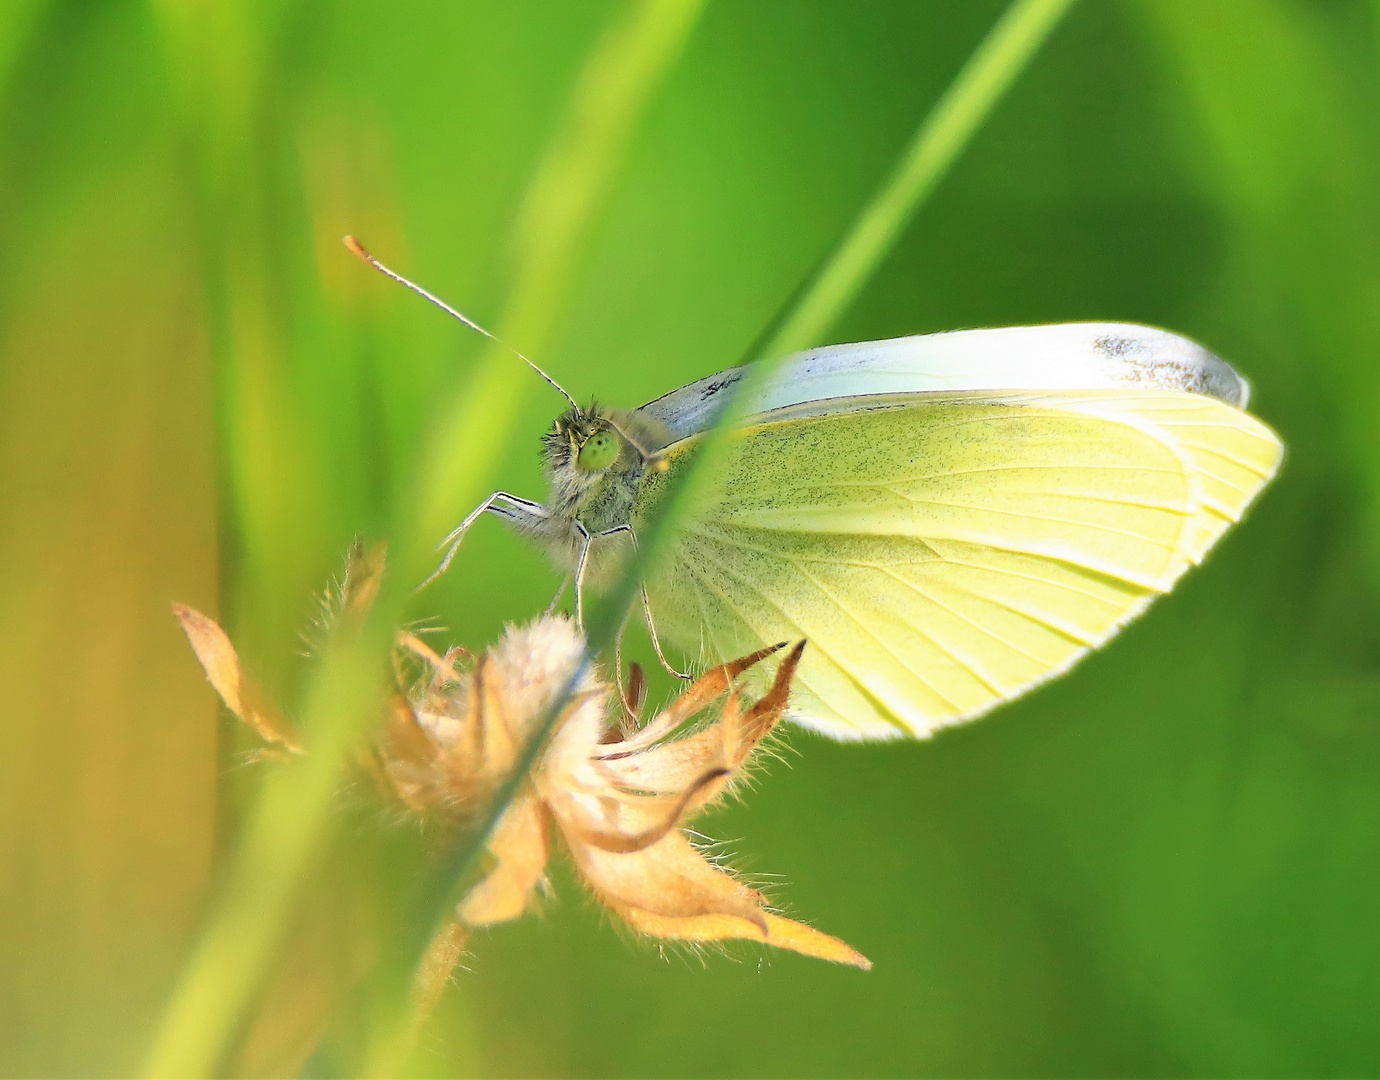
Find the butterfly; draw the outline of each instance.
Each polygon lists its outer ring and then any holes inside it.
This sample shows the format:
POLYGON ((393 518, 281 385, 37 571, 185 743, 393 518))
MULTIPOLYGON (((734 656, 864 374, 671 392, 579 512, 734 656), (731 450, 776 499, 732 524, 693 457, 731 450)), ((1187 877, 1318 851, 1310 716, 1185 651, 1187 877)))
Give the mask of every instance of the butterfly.
MULTIPOLYGON (((1231 366, 1200 345, 1162 329, 1118 323, 1079 323, 960 331, 819 348, 786 359, 750 406, 710 494, 695 505, 643 582, 644 611, 660 658, 668 644, 700 664, 718 664, 784 640, 808 640, 791 699, 791 719, 838 739, 919 737, 982 714, 1062 673, 1109 639, 1202 559, 1278 471, 1284 447, 1273 431, 1246 411, 1250 386, 1231 366)), ((578 613, 582 591, 660 508, 719 416, 723 395, 745 376, 741 367, 705 377, 631 411, 570 405, 543 439, 543 461, 550 489, 546 503, 496 491, 446 539, 445 569, 471 524, 492 512, 549 550, 574 576, 578 613)))

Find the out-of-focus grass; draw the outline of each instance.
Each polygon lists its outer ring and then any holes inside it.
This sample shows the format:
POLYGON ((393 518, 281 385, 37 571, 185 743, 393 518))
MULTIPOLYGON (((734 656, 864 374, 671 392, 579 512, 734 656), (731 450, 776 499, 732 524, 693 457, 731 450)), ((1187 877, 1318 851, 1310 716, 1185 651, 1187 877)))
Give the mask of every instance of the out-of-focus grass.
MULTIPOLYGON (((514 1074, 1364 1074, 1380 1066, 1374 1014, 1379 960, 1380 608, 1376 561, 1377 34, 1372 3, 1131 1, 1077 6, 838 323, 835 339, 1083 317, 1140 319, 1192 333, 1252 377, 1257 409, 1289 442, 1285 473, 1242 527, 1163 604, 1072 676, 989 719, 921 746, 839 747, 798 736, 799 755, 705 828, 737 841, 741 863, 784 873, 795 912, 854 942, 878 962, 865 978, 790 958, 663 965, 618 938, 561 875, 545 917, 485 933, 412 1064, 421 1071, 514 1074)), ((317 589, 353 535, 394 536, 438 420, 484 347, 350 260, 337 243, 346 230, 490 326, 502 320, 516 207, 595 39, 620 6, 551 4, 8 5, 0 18, 0 475, 3 905, 0 1067, 9 1073, 127 1071, 135 1067, 204 895, 214 843, 211 785, 227 790, 218 843, 233 847, 264 772, 213 762, 213 704, 165 611, 174 597, 212 609, 219 560, 223 619, 286 703, 300 702, 307 667, 291 659, 317 589), (219 479, 220 544, 209 525, 219 479)), ((993 4, 765 2, 710 5, 609 193, 571 299, 536 357, 578 396, 630 406, 735 361, 799 278, 830 249, 1002 8, 993 4)), ((278 1001, 281 1035, 374 960, 396 887, 426 868, 417 837, 356 810, 343 826, 291 923, 284 952, 307 948, 278 1001)), ((559 579, 540 558, 487 522, 425 603, 469 646, 544 606, 559 579)), ((312 1069, 349 1071, 369 1002, 348 1002, 312 1069)), ((534 449, 497 439, 497 485, 540 496, 534 449)), ((539 432, 560 403, 535 381, 511 428, 539 432)))
POLYGON ((13 1075, 129 1072, 138 1062, 131 1038, 166 993, 211 873, 217 753, 213 711, 168 619, 170 596, 213 607, 218 576, 214 446, 207 333, 194 251, 184 242, 190 214, 154 78, 137 74, 157 60, 131 13, 108 10, 89 17, 54 5, 16 4, 0 16, 0 447, 0 969, 0 1071, 13 1075), (99 101, 71 88, 65 75, 76 66, 107 86, 99 101))
MULTIPOLYGON (((330 830, 331 805, 350 751, 379 712, 388 653, 407 598, 425 573, 432 539, 482 496, 487 476, 512 424, 527 375, 506 349, 492 342, 477 370, 442 413, 431 450, 422 463, 416 492, 397 519, 393 565, 373 609, 356 633, 348 628, 329 643, 307 686, 302 720, 311 750, 303 762, 271 775, 252 810, 201 938, 159 1030, 145 1070, 159 1076, 207 1075, 217 1071, 274 949, 279 944, 301 881, 330 830)), ((500 327, 507 338, 538 352, 563 304, 584 237, 622 157, 623 148, 646 101, 682 45, 699 9, 696 0, 648 0, 633 6, 594 51, 573 93, 570 114, 538 171, 518 219, 511 307, 500 327)))
MULTIPOLYGON (((331 641, 307 690, 305 727, 316 736, 308 763, 270 778, 260 794, 205 930, 158 1035, 147 1069, 155 1075, 201 1075, 226 1061, 227 1047, 287 922, 299 879, 329 830, 325 819, 343 760, 376 706, 384 645, 402 607, 407 583, 423 576, 429 544, 481 491, 526 387, 526 371, 515 363, 509 342, 540 355, 577 264, 583 238, 619 164, 639 108, 694 21, 698 4, 661 1, 643 5, 594 52, 573 93, 569 117, 537 171, 515 225, 513 291, 496 340, 488 343, 477 370, 438 419, 415 496, 394 526, 400 540, 390 581, 358 638, 331 641)), ((1067 0, 1017 0, 919 129, 893 179, 876 195, 771 344, 821 332, 857 292, 916 209, 1068 6, 1067 0)), ((367 1068, 383 1075, 397 1070, 416 1024, 405 1017, 406 993, 391 992, 377 1002, 367 1068)), ((638 563, 595 613, 590 645, 596 652, 610 645, 633 593, 636 568, 654 556, 662 530, 656 527, 642 539, 638 563)), ((412 917, 420 923, 396 958, 393 983, 401 988, 456 895, 443 879, 435 899, 412 917)), ((243 138, 243 102, 232 88, 220 85, 222 134, 207 149, 217 159, 243 138)), ((173 30, 189 53, 193 42, 208 45, 206 20, 188 24, 185 10, 172 17, 173 30)), ((238 406, 246 446, 272 417, 238 406)), ((241 340, 232 345, 241 372, 261 357, 241 340)), ((438 872, 467 870, 473 841, 438 872)), ((243 299, 230 298, 230 322, 244 324, 243 299)), ((521 769, 499 796, 492 820, 521 779, 521 769)), ((253 287, 253 274, 240 274, 235 284, 253 287)), ((248 460, 268 465, 258 446, 248 460)), ((227 32, 224 10, 216 28, 227 32)), ((247 464, 253 490, 255 465, 247 464)))

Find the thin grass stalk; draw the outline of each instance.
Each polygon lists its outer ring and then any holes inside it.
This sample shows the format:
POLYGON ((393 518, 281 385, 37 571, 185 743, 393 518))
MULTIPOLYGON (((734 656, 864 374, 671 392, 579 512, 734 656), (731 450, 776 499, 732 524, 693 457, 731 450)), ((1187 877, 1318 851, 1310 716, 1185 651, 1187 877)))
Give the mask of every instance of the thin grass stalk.
MULTIPOLYGON (((865 284, 891 246, 1070 6, 1073 0, 1016 0, 989 32, 918 129, 891 178, 871 200, 764 351, 765 357, 736 388, 701 450, 659 513, 642 528, 633 558, 604 597, 590 607, 584 654, 574 673, 543 714, 518 763, 496 795, 482 828, 457 846, 439 864, 428 891, 427 912, 412 934, 407 971, 415 970, 427 945, 442 929, 475 870, 489 836, 524 783, 543 746, 597 656, 613 644, 642 579, 687 508, 700 493, 704 477, 715 474, 706 464, 769 378, 784 350, 803 347, 822 335, 865 284)), ((380 1043, 370 1071, 379 1075, 395 1070, 401 1060, 403 1033, 415 1034, 421 1023, 414 1013, 397 1018, 394 1040, 380 1043)))
MULTIPOLYGON (((302 760, 268 775, 223 877, 202 932, 162 1020, 143 1070, 150 1075, 207 1076, 217 1071, 268 967, 305 877, 329 835, 332 803, 351 751, 374 720, 383 693, 394 632, 417 580, 432 557, 431 544, 468 508, 479 501, 531 377, 507 352, 491 348, 444 412, 406 511, 397 522, 394 562, 369 616, 357 627, 345 627, 327 649, 309 678, 303 715, 313 751, 302 760)), ((700 0, 639 0, 610 28, 592 53, 575 88, 571 110, 526 195, 515 238, 511 297, 502 326, 506 338, 539 352, 566 301, 585 238, 615 176, 639 116, 683 46, 702 6, 700 0)))
MULTIPOLYGON (((733 431, 741 425, 783 361, 794 352, 818 344, 865 286, 896 241, 1070 7, 1074 0, 1013 0, 959 71, 952 83, 923 119, 889 178, 866 204, 840 243, 822 264, 741 380, 720 396, 719 415, 681 481, 663 505, 659 535, 673 531, 689 507, 712 494, 713 477, 720 476, 733 431)), ((635 569, 642 573, 656 556, 656 543, 641 542, 635 569)))
POLYGON ((1072 4, 1073 0, 1015 0, 995 23, 914 134, 891 175, 871 199, 762 352, 765 358, 779 357, 817 344, 856 298, 913 217, 1072 4))

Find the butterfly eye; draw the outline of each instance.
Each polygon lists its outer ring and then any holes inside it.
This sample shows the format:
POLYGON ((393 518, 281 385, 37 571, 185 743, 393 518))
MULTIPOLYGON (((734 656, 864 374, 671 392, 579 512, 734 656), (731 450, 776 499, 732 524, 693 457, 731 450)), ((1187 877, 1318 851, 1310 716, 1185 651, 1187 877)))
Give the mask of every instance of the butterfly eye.
POLYGON ((612 433, 606 430, 594 432, 580 447, 576 463, 579 470, 592 472, 603 470, 613 465, 619 455, 619 447, 617 439, 612 433))

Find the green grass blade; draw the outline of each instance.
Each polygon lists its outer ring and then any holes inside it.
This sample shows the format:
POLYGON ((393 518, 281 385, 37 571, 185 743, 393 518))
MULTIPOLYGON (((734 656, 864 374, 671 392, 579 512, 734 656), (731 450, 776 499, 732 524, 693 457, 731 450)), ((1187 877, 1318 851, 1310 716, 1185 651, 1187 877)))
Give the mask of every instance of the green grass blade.
MULTIPOLYGON (((406 593, 395 582, 415 580, 430 556, 429 542, 452 524, 459 510, 478 502, 529 377, 502 347, 488 349, 467 392, 443 415, 413 502, 416 512, 400 524, 407 538, 373 616, 361 636, 331 649, 319 669, 307 705, 308 722, 335 734, 300 767, 300 778, 267 786, 230 879, 223 904, 168 1018, 149 1071, 201 1074, 211 1070, 271 950, 292 893, 292 880, 300 875, 324 833, 329 796, 348 748, 371 718, 383 674, 381 660, 406 593), (285 859, 279 875, 259 873, 275 855, 285 859), (277 842, 274 831, 294 816, 293 828, 277 842)), ((605 192, 637 111, 627 87, 646 89, 691 26, 698 4, 648 4, 636 11, 592 59, 576 93, 569 133, 559 136, 531 188, 516 234, 514 288, 499 334, 520 348, 538 352, 557 318, 592 207, 605 192), (585 217, 570 211, 581 203, 585 217)), ((874 199, 766 350, 771 356, 813 341, 844 309, 1072 0, 1018 0, 995 26, 921 127, 892 179, 874 199)), ((589 657, 609 644, 635 591, 635 583, 686 501, 683 491, 643 540, 636 564, 591 616, 589 657)), ((484 838, 454 853, 432 896, 432 927, 443 918, 484 838)), ((403 1048, 385 1038, 375 1044, 374 1065, 396 1061, 403 1048)), ((490 819, 494 824, 527 770, 520 767, 497 801, 490 819)), ((552 727, 564 702, 557 701, 540 729, 552 727)), ((413 950, 419 955, 430 935, 416 934, 413 950)), ((744 389, 770 372, 763 363, 744 389)), ((540 732, 527 757, 541 746, 540 732)))
MULTIPOLYGON (((794 348, 798 334, 805 345, 837 317, 899 235, 906 222, 938 182, 1067 8, 1072 0, 1017 0, 992 29, 918 130, 893 177, 865 209, 858 222, 768 347, 767 356, 779 356, 783 346, 794 348)), ((726 409, 698 459, 658 515, 642 529, 635 558, 603 598, 591 606, 584 661, 540 720, 519 764, 496 799, 480 837, 460 846, 444 861, 434 883, 436 921, 427 928, 437 930, 440 916, 451 906, 508 802, 516 793, 592 659, 613 643, 642 577, 682 514, 716 471, 705 466, 737 419, 739 406, 750 399, 774 366, 769 361, 757 364, 726 409)))
MULTIPOLYGON (((653 524, 659 536, 670 534, 691 507, 710 494, 732 434, 786 355, 815 344, 855 298, 907 225, 1068 9, 1073 0, 1015 0, 994 25, 920 125, 890 178, 883 184, 761 352, 761 357, 723 399, 717 424, 707 434, 696 461, 666 501, 661 520, 653 524)), ((657 544, 643 543, 639 566, 651 564, 657 544)))
MULTIPOLYGON (((518 401, 532 378, 505 350, 487 350, 476 374, 445 409, 410 503, 397 524, 394 564, 370 616, 357 632, 338 635, 312 674, 306 697, 303 726, 313 740, 307 758, 268 776, 227 869, 200 938, 164 1016, 144 1069, 150 1075, 205 1076, 217 1070, 270 961, 300 887, 331 828, 331 805, 350 752, 377 715, 393 633, 419 573, 429 563, 434 540, 487 491, 487 477, 517 413, 518 401)), ((702 5, 696 0, 643 0, 618 21, 594 50, 574 91, 571 111, 526 196, 516 236, 511 298, 501 331, 526 349, 538 349, 562 310, 585 239, 646 103, 683 45, 702 5)))
MULTIPOLYGON (((853 229, 767 347, 766 356, 780 356, 783 349, 810 343, 842 310, 848 300, 857 293, 905 226, 1073 0, 1017 0, 994 26, 918 130, 895 173, 864 210, 853 229)), ((456 888, 483 847, 483 841, 518 788, 591 659, 612 644, 643 574, 655 559, 666 535, 715 470, 704 466, 733 424, 742 402, 748 401, 774 365, 768 361, 757 364, 726 408, 698 459, 660 514, 643 528, 631 566, 592 608, 588 621, 585 661, 542 718, 520 764, 499 795, 479 843, 466 845, 446 862, 445 882, 456 888)))
POLYGON ((815 345, 854 300, 916 212, 948 170, 1071 5, 1073 0, 1015 0, 997 21, 914 134, 894 171, 866 207, 762 352, 765 357, 775 357, 815 345))

